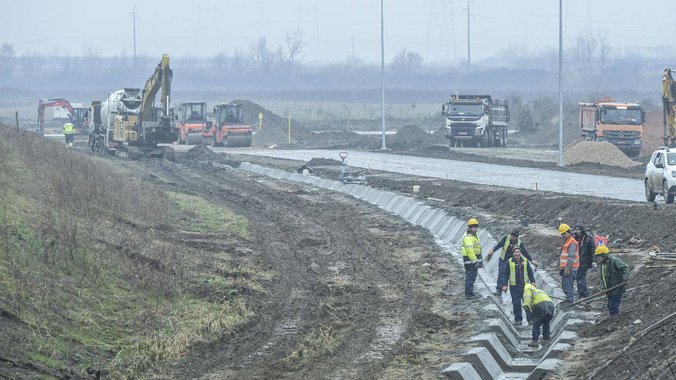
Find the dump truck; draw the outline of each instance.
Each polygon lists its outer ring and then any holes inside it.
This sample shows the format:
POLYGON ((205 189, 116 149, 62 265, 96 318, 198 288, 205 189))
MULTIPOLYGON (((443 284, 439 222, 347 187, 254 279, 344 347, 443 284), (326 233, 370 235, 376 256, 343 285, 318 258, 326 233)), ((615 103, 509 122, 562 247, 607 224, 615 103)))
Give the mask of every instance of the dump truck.
POLYGON ((169 64, 169 56, 164 54, 154 72, 147 81, 144 88, 126 88, 114 92, 105 100, 101 102, 100 115, 94 115, 95 120, 100 118, 101 124, 90 123, 89 134, 90 148, 95 151, 116 155, 125 155, 133 160, 142 157, 158 157, 173 160, 175 152, 171 146, 161 146, 157 144, 171 144, 177 141, 178 133, 173 116, 170 111, 170 103, 171 83, 173 74, 169 64), (160 95, 160 107, 154 107, 154 100, 159 91, 160 95))
POLYGON ((178 143, 193 145, 203 143, 203 134, 211 128, 212 122, 207 119, 207 102, 184 102, 177 104, 174 108, 174 115, 176 119, 176 126, 179 132, 178 143))
POLYGON ((510 116, 508 103, 504 100, 494 99, 489 95, 452 95, 447 103, 442 105, 442 114, 444 118, 445 135, 451 147, 456 146, 470 146, 493 147, 506 146, 510 116))
POLYGON ((633 158, 639 156, 642 143, 642 135, 645 113, 639 103, 616 102, 610 99, 594 103, 579 103, 579 126, 582 131, 581 135, 583 140, 606 141, 616 146, 629 157, 633 158))
POLYGON ((231 104, 219 104, 215 106, 213 112, 215 116, 215 121, 204 137, 211 140, 213 147, 250 147, 252 143, 253 127, 247 123, 243 122, 242 105, 229 103, 231 104))

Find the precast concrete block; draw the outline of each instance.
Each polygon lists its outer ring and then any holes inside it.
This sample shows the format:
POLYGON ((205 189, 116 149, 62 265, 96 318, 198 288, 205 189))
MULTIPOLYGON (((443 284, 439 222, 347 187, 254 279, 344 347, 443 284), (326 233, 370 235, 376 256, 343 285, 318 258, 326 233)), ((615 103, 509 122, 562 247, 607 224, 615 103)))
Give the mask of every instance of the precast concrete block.
POLYGON ((465 360, 473 366, 482 380, 491 380, 496 379, 503 374, 503 372, 498 363, 497 363, 489 350, 483 347, 476 347, 468 350, 464 356, 465 360))
POLYGON ((573 345, 578 338, 576 332, 568 330, 563 330, 561 332, 557 338, 557 342, 560 343, 565 343, 573 345))
POLYGON ((390 201, 390 202, 385 205, 384 208, 388 210, 394 211, 394 209, 398 203, 403 201, 403 196, 399 195, 395 195, 390 201))
POLYGON ((421 209, 422 205, 418 203, 415 203, 405 209, 401 215, 401 217, 408 221, 411 221, 412 217, 421 209))
POLYGON ((456 220, 446 232, 442 237, 444 241, 445 240, 448 241, 454 244, 459 243, 455 237, 459 232, 464 233, 465 229, 465 223, 459 220, 456 220))
POLYGON ((559 359, 545 359, 533 370, 527 380, 539 380, 545 378, 548 374, 553 373, 557 373, 561 367, 562 363, 559 359))
POLYGON ((431 207, 429 211, 421 221, 421 226, 425 228, 426 229, 431 231, 431 226, 433 222, 436 218, 441 212, 440 210, 432 208, 431 207))
POLYGON ((438 235, 438 231, 444 224, 448 218, 448 215, 442 210, 438 210, 440 211, 432 222, 429 228, 432 233, 436 235, 438 235))
POLYGON ((477 343, 488 350, 492 355, 494 359, 504 372, 511 371, 510 365, 512 358, 501 342, 494 333, 484 333, 471 338, 469 340, 477 343))
POLYGON ((415 224, 416 224, 422 227, 425 227, 425 221, 429 220, 436 210, 428 206, 425 206, 425 208, 422 214, 416 219, 415 224))
POLYGON ((512 326, 508 326, 503 319, 499 318, 493 318, 488 321, 487 326, 487 330, 492 332, 499 336, 504 337, 511 346, 515 348, 519 348, 520 347, 517 333, 512 326))
POLYGON ((455 221, 454 219, 451 218, 444 220, 442 224, 441 222, 437 232, 435 233, 438 237, 442 238, 447 231, 452 227, 455 221))
POLYGON ((448 378, 454 380, 475 380, 480 378, 479 375, 470 363, 462 362, 464 363, 456 363, 452 364, 443 370, 442 373, 444 375, 448 378))
POLYGON ((419 221, 423 216, 429 209, 429 206, 423 205, 419 205, 419 206, 415 213, 414 213, 407 219, 413 224, 419 225, 419 221))
POLYGON ((549 348, 543 357, 545 359, 556 359, 561 358, 564 352, 568 351, 568 350, 572 349, 573 346, 569 344, 565 343, 555 343, 549 348))
POLYGON ((510 364, 511 371, 521 373, 525 373, 527 377, 537 366, 540 361, 536 359, 526 358, 519 357, 521 358, 513 358, 510 364))

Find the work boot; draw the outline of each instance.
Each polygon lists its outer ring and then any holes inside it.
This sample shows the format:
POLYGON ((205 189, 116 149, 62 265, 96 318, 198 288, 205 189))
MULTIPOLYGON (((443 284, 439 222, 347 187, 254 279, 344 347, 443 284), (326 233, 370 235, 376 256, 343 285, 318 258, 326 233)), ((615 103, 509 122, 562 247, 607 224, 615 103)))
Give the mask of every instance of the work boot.
POLYGON ((522 325, 522 320, 516 320, 515 323, 517 325, 522 325))
POLYGON ((533 321, 532 320, 528 320, 528 325, 533 325, 533 321))
POLYGON ((538 348, 539 346, 539 344, 537 340, 533 340, 528 343, 529 348, 530 347, 533 347, 538 348))
POLYGON ((477 296, 473 293, 469 294, 467 294, 465 295, 466 299, 475 299, 476 297, 477 296))

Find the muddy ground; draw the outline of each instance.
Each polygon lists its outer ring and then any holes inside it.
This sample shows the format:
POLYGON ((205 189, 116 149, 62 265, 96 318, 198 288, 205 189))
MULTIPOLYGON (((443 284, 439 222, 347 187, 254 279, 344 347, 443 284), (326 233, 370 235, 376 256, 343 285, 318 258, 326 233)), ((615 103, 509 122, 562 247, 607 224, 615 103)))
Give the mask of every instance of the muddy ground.
MULTIPOLYGON (((673 234, 676 211, 674 205, 660 205, 656 209, 652 204, 618 201, 501 188, 485 189, 469 184, 386 173, 372 172, 367 175, 370 186, 404 193, 446 210, 459 218, 478 217, 482 226, 498 237, 514 228, 519 228, 531 253, 553 277, 557 276, 558 250, 561 244, 556 228, 560 221, 572 224, 581 220, 589 231, 610 236, 610 251, 630 264, 632 271, 629 288, 635 288, 625 296, 621 315, 610 320, 606 317, 605 298, 601 297, 580 308, 599 312, 598 322, 583 326, 578 332, 580 337, 574 350, 569 351, 564 358, 567 365, 565 371, 551 376, 554 378, 595 378, 604 379, 643 378, 664 379, 673 378, 676 371, 674 360, 676 353, 676 320, 673 316, 676 299, 674 265, 650 259, 650 252, 675 252, 676 238, 673 234), (639 335, 639 333, 667 316, 671 318, 639 335), (420 193, 412 193, 413 184, 420 186, 420 193)), ((339 173, 335 162, 317 159, 307 163, 244 156, 237 158, 294 171, 302 163, 311 166, 322 176, 336 179, 339 173)), ((598 273, 592 270, 589 275, 589 284, 598 290, 598 273)))

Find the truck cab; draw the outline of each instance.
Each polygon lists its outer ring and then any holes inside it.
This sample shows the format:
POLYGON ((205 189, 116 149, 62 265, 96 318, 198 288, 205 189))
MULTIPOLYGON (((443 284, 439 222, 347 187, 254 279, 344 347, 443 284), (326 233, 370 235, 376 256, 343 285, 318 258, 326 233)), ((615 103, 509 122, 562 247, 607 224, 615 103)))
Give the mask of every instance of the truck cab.
POLYGON ((645 121, 645 113, 638 103, 627 103, 606 102, 602 103, 579 103, 580 109, 579 122, 582 133, 582 138, 586 140, 603 141, 609 142, 616 146, 629 157, 637 157, 640 153, 642 142, 642 135, 643 125, 645 121))
POLYGON ((507 103, 494 100, 488 95, 452 95, 447 103, 442 106, 442 115, 445 116, 444 121, 445 134, 450 146, 481 146, 485 147, 494 146, 505 146, 509 117, 509 113, 507 103), (492 108, 495 102, 496 108, 492 108))

